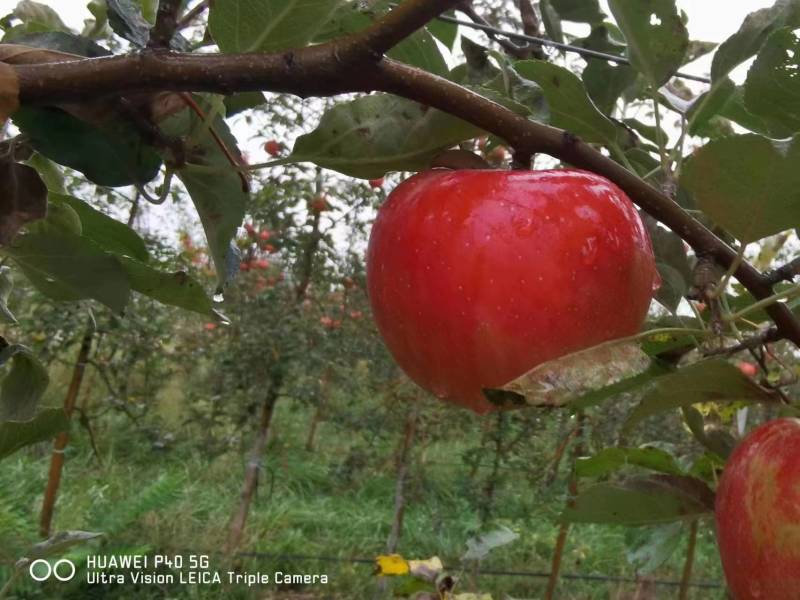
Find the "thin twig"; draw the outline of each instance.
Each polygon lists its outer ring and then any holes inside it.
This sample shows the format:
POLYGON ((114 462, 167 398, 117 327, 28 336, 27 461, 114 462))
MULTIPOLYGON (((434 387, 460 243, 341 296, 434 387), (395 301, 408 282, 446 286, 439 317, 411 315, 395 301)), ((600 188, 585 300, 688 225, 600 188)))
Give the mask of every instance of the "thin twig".
POLYGON ((800 275, 800 257, 799 257, 773 270, 769 271, 764 274, 765 279, 772 285, 774 285, 783 281, 792 281, 798 275, 800 275))

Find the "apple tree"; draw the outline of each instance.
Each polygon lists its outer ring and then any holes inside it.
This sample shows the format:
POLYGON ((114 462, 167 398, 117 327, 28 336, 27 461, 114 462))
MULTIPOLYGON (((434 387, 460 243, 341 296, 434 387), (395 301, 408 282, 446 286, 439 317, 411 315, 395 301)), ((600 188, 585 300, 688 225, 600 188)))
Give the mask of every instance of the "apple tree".
MULTIPOLYGON (((438 179, 436 218, 462 218, 454 236, 418 225, 430 215, 399 214, 385 234, 387 249, 405 235, 400 258, 372 263, 384 279, 370 297, 390 350, 422 385, 457 402, 463 391, 439 384, 481 374, 492 356, 511 356, 520 363, 500 378, 478 377, 466 403, 483 410, 560 408, 574 415, 573 473, 559 537, 561 549, 571 522, 686 528, 692 549, 700 522, 714 511, 716 481, 730 452, 753 420, 797 412, 793 397, 798 343, 796 229, 800 222, 796 162, 799 1, 785 0, 755 12, 719 47, 691 40, 674 0, 609 0, 607 15, 595 0, 504 3, 486 12, 469 1, 406 0, 400 3, 315 0, 306 3, 161 0, 152 15, 139 2, 91 2, 94 17, 80 33, 68 29, 55 11, 27 2, 6 18, 0 53, 0 117, 7 123, 2 143, 1 298, 7 298, 12 281, 35 288, 60 306, 87 300, 124 319, 136 294, 204 316, 211 346, 218 327, 232 319, 236 333, 261 326, 263 314, 280 339, 292 340, 270 359, 254 338, 230 336, 249 360, 217 375, 262 390, 262 422, 267 424, 288 370, 284 357, 301 352, 304 304, 310 293, 333 293, 332 280, 363 275, 333 268, 323 257, 321 219, 331 205, 318 181, 332 177, 352 191, 339 197, 354 207, 388 174, 443 169, 401 184, 438 179), (96 201, 98 189, 134 189, 145 202, 159 204, 176 194, 189 197, 204 232, 213 284, 182 270, 165 269, 139 234, 96 201), (233 132, 231 117, 243 109, 278 126, 292 120, 306 131, 291 142, 270 136, 267 162, 249 165, 233 132), (629 443, 648 419, 679 414, 699 451, 689 458, 666 453, 653 438, 644 445, 629 443), (290 169, 298 170, 296 194, 307 199, 307 223, 282 247, 270 237, 282 226, 292 226, 272 186, 290 169), (585 425, 622 403, 628 410, 615 445, 587 453, 585 425), (515 301, 535 311, 533 296, 549 314, 516 327, 491 325, 490 311, 512 316, 515 301), (479 190, 500 222, 512 223, 510 230, 484 231, 485 219, 471 218, 463 203, 479 190), (475 350, 474 370, 454 369, 426 354, 426 328, 443 354, 475 350), (441 297, 456 298, 448 268, 470 272, 470 293, 437 314, 441 297), (417 374, 400 355, 427 356, 429 369, 447 371, 444 380, 417 374), (686 64, 713 51, 709 77, 683 74, 686 64), (560 223, 580 211, 581 224, 539 236, 550 219, 560 223), (480 335, 468 336, 448 311, 475 317, 480 335), (625 214, 629 227, 591 216, 612 206, 625 214), (57 174, 65 168, 79 174, 82 185, 59 188, 57 174), (481 234, 481 254, 446 246, 481 234), (293 295, 288 314, 270 312, 273 296, 293 295), (251 286, 265 291, 250 305, 232 300, 251 286), (522 28, 527 35, 511 39, 489 23, 522 28), (442 248, 417 261, 413 252, 435 242, 442 248), (643 314, 657 277, 661 283, 647 317, 643 314), (472 26, 488 32, 489 47, 476 41, 472 26), (419 302, 430 318, 415 320, 412 303, 419 302), (403 297, 398 282, 413 283, 414 296, 403 297), (525 337, 545 346, 526 354, 525 337), (745 78, 738 82, 735 69, 751 61, 745 78), (322 113, 311 124, 305 120, 311 105, 322 113), (589 35, 572 34, 576 23, 588 25, 589 35), (527 263, 536 282, 522 286, 527 263), (386 333, 396 324, 415 335, 386 333), (567 59, 574 51, 586 58, 580 65, 567 59), (596 207, 586 204, 591 194, 604 197, 596 207), (522 266, 507 267, 512 257, 522 257, 522 266), (542 166, 568 168, 536 174, 542 166), (437 276, 425 276, 438 259, 437 276)), ((48 378, 28 339, 30 328, 8 326, 1 355, 6 371, 0 395, 0 457, 66 429, 66 413, 38 406, 48 378)), ((325 312, 317 325, 344 334, 343 317, 325 312)), ((548 597, 554 593, 561 559, 556 551, 548 597)), ((238 521, 241 533, 248 510, 246 481, 238 521)), ((263 452, 267 427, 261 427, 253 453, 263 452)), ((11 325, 16 319, 3 301, 2 318, 11 325)), ((692 572, 690 549, 681 594, 692 572)))

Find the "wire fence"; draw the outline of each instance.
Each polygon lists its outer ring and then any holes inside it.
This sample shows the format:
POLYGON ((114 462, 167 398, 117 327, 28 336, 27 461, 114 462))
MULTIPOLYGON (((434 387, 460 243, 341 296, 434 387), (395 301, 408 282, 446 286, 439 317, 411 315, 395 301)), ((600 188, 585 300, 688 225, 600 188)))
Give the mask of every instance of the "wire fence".
MULTIPOLYGON (((323 562, 341 564, 348 564, 375 565, 375 559, 360 557, 342 557, 318 555, 286 554, 253 551, 249 552, 240 552, 235 556, 243 558, 293 561, 323 562)), ((559 577, 564 580, 579 581, 590 581, 608 583, 638 584, 644 581, 659 586, 676 588, 681 586, 681 582, 676 580, 636 578, 632 577, 597 574, 563 573, 559 577)), ((542 571, 523 571, 488 569, 480 569, 476 574, 485 576, 545 579, 550 578, 550 572, 542 571)), ((704 589, 724 589, 723 583, 710 581, 697 581, 688 583, 689 587, 704 589)), ((458 570, 445 567, 445 571, 458 570)), ((219 554, 217 552, 205 553, 208 554, 219 554)))
MULTIPOLYGON (((603 60, 617 64, 630 65, 630 61, 625 57, 559 42, 544 38, 507 30, 489 25, 455 18, 444 15, 437 17, 438 20, 504 37, 510 40, 524 41, 538 46, 549 47, 568 52, 572 52, 587 58, 603 60)), ((676 72, 674 76, 704 83, 711 83, 710 79, 706 77, 683 72, 676 72)))

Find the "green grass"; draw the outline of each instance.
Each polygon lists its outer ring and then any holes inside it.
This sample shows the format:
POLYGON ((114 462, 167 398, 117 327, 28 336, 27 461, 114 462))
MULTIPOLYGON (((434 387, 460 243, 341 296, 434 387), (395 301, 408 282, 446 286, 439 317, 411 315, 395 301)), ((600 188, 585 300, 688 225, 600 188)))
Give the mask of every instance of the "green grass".
MULTIPOLYGON (((77 529, 107 532, 105 540, 90 547, 89 551, 122 553, 133 549, 182 555, 210 553, 213 567, 227 570, 221 554, 229 518, 238 502, 245 462, 238 447, 211 456, 193 440, 194 431, 176 429, 177 442, 166 450, 154 450, 146 437, 118 418, 110 420, 97 432, 102 464, 93 456, 84 432, 77 429, 69 452, 56 513, 55 530, 77 529)), ((321 425, 315 453, 303 449, 310 414, 303 406, 285 400, 279 406, 256 500, 252 506, 242 550, 270 555, 324 556, 336 559, 371 558, 384 552, 393 512, 395 482, 393 463, 397 437, 362 435, 326 422, 321 425)), ((564 502, 564 474, 550 486, 528 480, 525 472, 503 468, 490 521, 482 526, 478 499, 488 470, 481 467, 474 480, 460 454, 479 439, 477 432, 472 439, 457 436, 425 442, 425 451, 416 451, 406 490, 408 506, 398 551, 408 558, 439 556, 446 565, 458 567, 468 539, 478 532, 502 524, 519 533, 518 540, 493 552, 480 569, 547 573, 557 531, 556 518, 564 502)), ((9 457, 0 468, 0 538, 3 579, 8 576, 10 563, 34 538, 49 459, 47 448, 37 447, 9 457)), ((283 598, 372 598, 377 586, 370 564, 261 557, 241 560, 243 570, 328 573, 330 584, 283 591, 283 598)), ((585 525, 572 528, 563 560, 563 573, 632 577, 635 573, 627 561, 624 528, 585 525)), ((23 581, 15 590, 18 598, 264 598, 264 589, 172 585, 166 588, 92 587, 76 583, 59 587, 23 581)), ((539 578, 480 575, 464 574, 459 590, 491 593, 494 598, 541 598, 546 580, 539 578)), ((635 586, 611 582, 562 580, 559 598, 616 599, 632 592, 635 586)), ((705 526, 699 540, 694 579, 720 581, 721 575, 712 536, 705 526)), ((680 579, 683 549, 653 575, 660 579, 680 579)), ((724 598, 720 590, 693 590, 692 599, 724 598)), ((657 587, 658 598, 676 597, 676 588, 657 587)), ((251 436, 243 435, 245 449, 251 436)), ((77 558, 88 550, 76 550, 77 558)))

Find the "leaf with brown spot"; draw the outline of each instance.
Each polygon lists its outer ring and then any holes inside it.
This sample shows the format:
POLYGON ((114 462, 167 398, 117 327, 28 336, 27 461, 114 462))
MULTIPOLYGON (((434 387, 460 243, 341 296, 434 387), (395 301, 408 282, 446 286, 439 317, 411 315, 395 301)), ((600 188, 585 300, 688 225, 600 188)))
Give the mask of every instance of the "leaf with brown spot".
POLYGON ((639 344, 629 338, 608 342, 543 363, 501 388, 504 393, 496 394, 492 389, 488 395, 491 401, 498 403, 504 408, 512 408, 526 404, 532 406, 564 406, 597 391, 646 372, 652 361, 641 349, 639 344))
POLYGON ((46 215, 47 197, 47 187, 36 170, 26 165, 3 160, 0 164, 0 245, 5 245, 9 243, 24 224, 42 218, 46 215))

